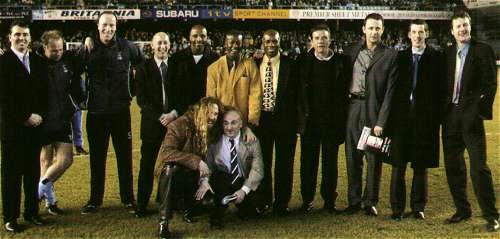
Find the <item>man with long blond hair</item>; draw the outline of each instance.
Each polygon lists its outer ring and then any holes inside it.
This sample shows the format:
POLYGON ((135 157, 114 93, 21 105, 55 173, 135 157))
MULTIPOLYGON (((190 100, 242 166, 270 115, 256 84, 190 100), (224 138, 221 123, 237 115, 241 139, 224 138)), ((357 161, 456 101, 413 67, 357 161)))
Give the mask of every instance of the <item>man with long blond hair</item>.
POLYGON ((175 204, 174 196, 181 196, 184 200, 184 208, 191 211, 197 203, 208 202, 209 194, 204 197, 193 197, 196 193, 199 183, 206 179, 210 172, 208 167, 204 160, 207 152, 207 147, 214 134, 215 126, 219 120, 219 114, 222 110, 222 105, 219 100, 211 97, 206 97, 201 99, 198 103, 192 105, 186 113, 168 125, 166 135, 162 143, 157 161, 157 171, 159 175, 158 197, 157 200, 160 204, 159 211, 160 216, 159 233, 159 238, 169 238, 168 220, 172 218, 172 211, 175 204))

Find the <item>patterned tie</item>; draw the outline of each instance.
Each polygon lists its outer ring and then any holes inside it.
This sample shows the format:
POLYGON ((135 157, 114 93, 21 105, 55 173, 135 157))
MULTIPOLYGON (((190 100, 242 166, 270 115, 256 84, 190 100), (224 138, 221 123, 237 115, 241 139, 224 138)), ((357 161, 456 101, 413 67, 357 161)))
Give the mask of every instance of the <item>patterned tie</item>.
POLYGON ((415 97, 415 92, 417 81, 418 66, 421 55, 419 54, 413 54, 413 69, 412 84, 412 88, 410 98, 410 100, 413 104, 415 97))
POLYGON ((272 112, 274 109, 275 103, 275 99, 273 87, 273 77, 272 64, 270 60, 269 60, 267 64, 265 74, 263 94, 264 94, 263 99, 263 110, 265 111, 272 112))
POLYGON ((167 112, 168 109, 167 104, 167 97, 165 88, 166 84, 165 83, 167 75, 167 66, 163 60, 160 65, 161 74, 162 78, 162 103, 164 112, 167 112))
POLYGON ((239 169, 237 155, 236 146, 234 140, 235 139, 229 139, 229 140, 231 144, 230 151, 231 175, 231 184, 234 184, 237 180, 239 177, 239 169))
POLYGON ((460 92, 462 73, 462 71, 464 63, 464 55, 462 54, 462 50, 459 50, 457 53, 457 61, 455 75, 454 89, 453 94, 452 103, 457 104, 459 103, 460 92))

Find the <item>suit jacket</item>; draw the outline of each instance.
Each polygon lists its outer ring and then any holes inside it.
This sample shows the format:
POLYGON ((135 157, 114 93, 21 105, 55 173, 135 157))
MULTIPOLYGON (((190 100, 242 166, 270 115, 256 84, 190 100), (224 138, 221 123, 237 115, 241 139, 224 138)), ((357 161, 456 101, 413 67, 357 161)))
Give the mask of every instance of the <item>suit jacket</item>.
POLYGON ((26 69, 22 63, 13 52, 9 49, 0 58, 0 116, 0 132, 2 140, 18 140, 31 139, 39 137, 39 127, 28 127, 24 125, 32 113, 40 114, 43 121, 47 107, 48 88, 47 87, 47 74, 46 69, 41 58, 33 52, 29 53, 30 70, 30 74, 26 69))
POLYGON ((165 128, 158 120, 161 114, 170 112, 175 101, 175 97, 170 97, 173 91, 170 86, 171 79, 170 78, 168 72, 171 65, 171 59, 168 60, 167 77, 165 81, 165 91, 167 99, 168 108, 167 112, 164 112, 163 107, 162 79, 160 70, 155 62, 154 57, 137 66, 136 71, 136 86, 137 102, 141 110, 141 139, 146 140, 162 140, 165 132, 165 128))
MULTIPOLYGON (((492 109, 497 87, 497 73, 494 53, 491 47, 484 43, 471 39, 470 46, 463 68, 459 104, 463 112, 463 129, 466 130, 472 126, 475 119, 491 120, 493 117, 492 109)), ((445 116, 451 108, 451 102, 453 94, 457 48, 455 44, 446 49, 447 69, 446 74, 446 96, 443 102, 443 109, 445 116)))
MULTIPOLYGON (((244 185, 255 191, 258 187, 262 179, 264 174, 263 170, 263 166, 262 155, 260 145, 258 140, 251 142, 244 141, 243 130, 240 137, 238 153, 238 165, 243 172, 243 177, 245 178, 244 185)), ((222 144, 222 136, 217 142, 210 145, 208 150, 207 157, 207 163, 212 173, 219 171, 230 173, 230 169, 228 169, 224 163, 221 158, 220 151, 222 144)))
MULTIPOLYGON (((393 49, 390 49, 380 43, 375 49, 374 55, 368 68, 365 74, 366 83, 365 88, 366 113, 367 125, 365 126, 372 128, 377 125, 385 129, 387 121, 389 117, 395 83, 398 77, 397 60, 397 51, 393 49)), ((351 67, 352 69, 359 53, 363 48, 364 43, 360 43, 350 48, 346 51, 351 61, 351 67)))
MULTIPOLYGON (((294 60, 284 55, 280 55, 280 64, 278 76, 278 80, 275 99, 274 116, 275 122, 272 122, 276 129, 280 134, 296 134, 296 125, 297 105, 297 88, 298 68, 294 60)), ((262 58, 256 61, 259 70, 262 63, 262 58)))
POLYGON ((191 49, 192 48, 187 48, 176 53, 171 57, 173 63, 169 67, 169 79, 171 79, 169 87, 173 89, 171 97, 175 99, 174 103, 172 107, 181 115, 185 113, 190 105, 195 103, 205 96, 206 92, 207 76, 207 70, 209 65, 216 61, 219 57, 217 54, 209 50, 209 47, 206 47, 203 56, 197 64, 195 63, 191 49), (199 68, 200 72, 196 72, 199 68))
POLYGON ((262 87, 256 64, 251 58, 243 58, 241 55, 239 61, 235 63, 235 69, 229 73, 226 56, 222 56, 215 62, 209 66, 207 73, 207 83, 206 96, 211 96, 219 99, 224 105, 228 105, 236 107, 241 111, 245 119, 252 125, 258 125, 259 122, 262 98, 262 87))
POLYGON ((192 111, 189 111, 169 124, 168 125, 166 134, 158 154, 156 171, 161 170, 166 163, 173 163, 178 164, 192 170, 198 170, 199 163, 205 156, 200 153, 195 151, 194 145, 195 129, 192 111))
POLYGON ((405 162, 412 162, 413 168, 433 168, 439 166, 439 134, 441 118, 440 111, 440 105, 436 102, 441 102, 443 97, 444 82, 444 61, 441 53, 435 50, 431 46, 427 46, 418 63, 417 82, 414 95, 415 99, 413 109, 414 118, 410 117, 410 108, 412 107, 410 99, 413 77, 413 55, 411 47, 398 53, 398 61, 399 77, 396 83, 390 117, 390 128, 388 133, 392 138, 391 156, 388 162, 393 165, 397 166, 405 162))
MULTIPOLYGON (((335 54, 329 61, 331 65, 330 72, 331 79, 330 84, 331 92, 329 102, 332 105, 327 112, 319 117, 327 117, 327 121, 331 124, 325 129, 321 129, 326 135, 330 135, 334 141, 340 144, 344 141, 345 133, 347 109, 348 83, 351 75, 349 59, 344 54, 335 54)), ((300 76, 298 85, 298 131, 302 134, 306 134, 313 129, 308 127, 312 109, 311 94, 312 80, 311 78, 313 66, 315 59, 314 51, 312 50, 301 56, 300 63, 301 67, 300 72, 300 76)))

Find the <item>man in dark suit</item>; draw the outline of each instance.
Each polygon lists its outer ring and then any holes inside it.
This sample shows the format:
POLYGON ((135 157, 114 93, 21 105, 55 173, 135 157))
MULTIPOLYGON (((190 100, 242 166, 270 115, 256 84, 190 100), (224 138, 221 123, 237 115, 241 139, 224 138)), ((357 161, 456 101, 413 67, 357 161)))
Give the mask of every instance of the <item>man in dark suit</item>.
POLYGON ((331 40, 329 27, 325 25, 318 25, 311 30, 312 45, 313 49, 304 55, 300 62, 301 67, 300 71, 298 109, 298 130, 301 135, 301 165, 300 176, 301 180, 302 210, 306 212, 312 211, 316 185, 320 147, 322 154, 322 170, 321 195, 324 200, 324 208, 331 213, 337 213, 336 206, 338 169, 337 162, 339 145, 344 142, 347 95, 347 87, 350 75, 348 58, 341 54, 336 54, 329 48, 331 40))
POLYGON ((185 114, 189 106, 197 102, 204 97, 206 92, 207 70, 208 66, 215 62, 219 57, 215 52, 211 51, 208 42, 207 31, 205 27, 201 25, 196 25, 191 28, 189 35, 190 47, 187 48, 173 54, 171 58, 172 62, 169 71, 170 84, 168 85, 173 89, 172 92, 171 98, 175 100, 173 107, 179 115, 185 114))
POLYGON ((210 227, 213 229, 219 229, 223 227, 223 221, 224 213, 228 206, 222 203, 223 198, 230 195, 236 197, 234 201, 238 208, 240 217, 244 218, 253 216, 257 216, 256 205, 257 204, 255 191, 258 187, 263 177, 263 166, 261 150, 258 140, 248 141, 244 135, 247 131, 243 130, 243 116, 241 112, 234 107, 227 107, 224 112, 222 125, 223 129, 223 133, 218 140, 210 145, 207 154, 207 163, 210 170, 210 179, 202 181, 199 191, 205 192, 213 187, 215 208, 210 218, 210 227))
POLYGON ((275 177, 274 184, 274 191, 275 189, 273 211, 280 215, 285 215, 289 213, 288 204, 291 197, 293 181, 293 164, 295 152, 296 140, 296 87, 297 68, 293 60, 279 52, 280 44, 280 38, 279 33, 275 30, 268 30, 264 32, 262 43, 264 50, 264 57, 256 61, 259 68, 261 80, 263 87, 263 103, 260 116, 259 125, 256 129, 256 134, 261 144, 264 166, 264 177, 259 187, 258 192, 261 202, 260 208, 263 209, 269 208, 273 199, 272 173, 273 145, 276 153, 274 173, 275 177))
POLYGON ((487 221, 487 231, 497 231, 500 227, 498 221, 499 214, 495 204, 496 200, 491 172, 487 164, 486 145, 486 139, 483 120, 492 120, 492 107, 497 87, 496 81, 497 77, 494 52, 490 46, 471 38, 471 17, 465 12, 457 12, 451 18, 451 32, 455 39, 455 44, 446 49, 447 66, 446 79, 446 96, 443 104, 444 118, 442 135, 443 139, 443 147, 447 179, 457 212, 446 221, 450 223, 457 223, 471 217, 471 207, 467 199, 466 190, 466 179, 467 175, 464 157, 464 150, 467 149, 470 160, 470 171, 473 188, 477 198, 484 217, 487 221))
POLYGON ((375 12, 365 18, 363 27, 364 41, 347 50, 351 60, 352 72, 352 78, 350 82, 346 142, 346 152, 348 183, 348 201, 349 205, 344 212, 351 214, 359 211, 363 202, 366 215, 378 216, 376 206, 379 199, 379 191, 383 157, 372 152, 365 152, 358 150, 357 146, 363 127, 370 127, 376 136, 381 136, 387 125, 397 73, 397 51, 388 48, 382 44, 381 39, 384 30, 383 17, 375 12), (367 164, 366 187, 362 198, 363 153, 366 157, 367 164))
POLYGON ((24 217, 25 221, 38 226, 45 224, 39 216, 38 193, 38 182, 40 175, 40 163, 39 159, 41 148, 40 135, 40 126, 43 122, 47 106, 47 74, 41 58, 28 50, 31 39, 29 26, 22 22, 13 22, 10 28, 9 40, 11 44, 10 50, 6 51, 4 55, 0 56, 0 90, 1 116, 0 120, 1 144, 1 177, 3 217, 5 229, 10 232, 19 232, 22 228, 16 223, 20 213, 21 187, 23 183, 25 204, 24 217))
POLYGON ((168 76, 168 67, 171 65, 168 57, 170 46, 169 36, 163 32, 158 32, 152 37, 151 45, 154 56, 138 66, 136 70, 137 103, 141 109, 141 138, 142 142, 141 149, 141 158, 139 175, 138 180, 137 203, 137 207, 135 215, 143 218, 146 214, 147 205, 153 188, 153 174, 158 152, 167 129, 167 125, 177 117, 177 112, 172 109, 172 102, 176 99, 171 97, 171 91, 168 76))
POLYGON ((422 20, 414 20, 409 23, 408 37, 411 41, 411 47, 403 51, 399 52, 398 59, 399 78, 396 84, 390 118, 390 134, 392 138, 391 154, 388 163, 392 165, 392 172, 390 192, 391 207, 393 212, 392 220, 402 220, 406 202, 406 188, 405 179, 407 163, 411 163, 413 170, 413 176, 410 202, 413 216, 418 219, 425 219, 424 211, 427 200, 427 168, 434 168, 439 166, 439 152, 440 106, 435 102, 440 102, 443 85, 443 72, 442 55, 425 42, 429 31, 427 23, 422 20))

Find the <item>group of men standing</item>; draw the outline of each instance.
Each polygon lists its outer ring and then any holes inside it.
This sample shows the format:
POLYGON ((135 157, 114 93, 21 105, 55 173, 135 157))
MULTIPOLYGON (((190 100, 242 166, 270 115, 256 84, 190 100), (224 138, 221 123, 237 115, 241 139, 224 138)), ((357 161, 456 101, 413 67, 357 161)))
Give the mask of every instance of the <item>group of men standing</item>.
MULTIPOLYGON (((496 73, 494 53, 489 45, 470 39, 471 19, 467 13, 456 13, 451 20, 451 32, 457 42, 442 54, 424 43, 429 34, 427 22, 420 20, 411 21, 407 30, 412 48, 398 52, 383 45, 384 19, 377 13, 368 14, 363 25, 364 41, 346 50, 346 55, 333 52, 330 47, 331 35, 327 25, 318 25, 311 30, 312 49, 296 60, 279 53, 280 34, 274 30, 264 31, 262 41, 264 56, 258 60, 242 56, 242 33, 230 30, 225 36, 226 55, 219 57, 210 50, 206 28, 200 25, 192 26, 189 36, 191 46, 169 57, 170 42, 167 33, 157 32, 150 43, 155 57, 145 60, 135 45, 115 35, 117 19, 111 12, 105 12, 98 18, 98 36, 74 55, 76 66, 84 66, 87 74, 87 129, 90 153, 91 188, 90 201, 81 209, 82 214, 95 213, 103 201, 106 154, 110 135, 113 140, 118 166, 121 199, 126 208, 140 218, 148 215, 147 207, 152 190, 155 172, 159 177, 158 198, 160 215, 159 238, 170 238, 168 224, 174 209, 182 209, 184 222, 193 222, 197 207, 212 205, 209 224, 213 228, 223 228, 223 213, 230 202, 235 202, 242 218, 257 216, 272 207, 276 215, 287 216, 293 185, 293 170, 297 133, 300 134, 301 150, 300 169, 302 204, 301 210, 306 213, 313 209, 320 152, 322 165, 321 194, 327 212, 353 214, 363 210, 368 216, 376 216, 383 161, 392 164, 390 198, 393 220, 402 220, 406 205, 405 176, 407 164, 411 163, 414 173, 412 184, 410 207, 415 218, 424 219, 427 200, 427 168, 439 167, 439 130, 441 125, 447 179, 457 212, 446 221, 455 224, 471 217, 471 209, 466 197, 466 174, 464 150, 469 152, 473 187, 489 231, 496 231, 499 227, 492 177, 486 162, 486 143, 483 120, 492 119, 492 106, 496 90, 496 73), (135 93, 141 110, 141 155, 136 206, 133 193, 130 100, 135 93), (348 183, 348 207, 342 211, 337 209, 338 149, 345 142, 348 183), (390 157, 376 152, 358 150, 357 145, 364 127, 370 127, 374 136, 392 138, 390 157), (363 155, 366 159, 366 183, 363 191, 363 155), (273 180, 273 146, 275 150, 273 180)), ((29 29, 26 25, 13 25, 10 32, 11 50, 0 58, 2 158, 2 197, 5 228, 9 231, 20 231, 18 223, 21 178, 24 179, 26 203, 25 220, 36 225, 44 224, 38 215, 37 184, 39 180, 40 139, 62 139, 67 132, 66 124, 57 124, 53 119, 68 120, 65 108, 83 100, 73 100, 78 94, 74 92, 71 102, 62 103, 51 100, 54 94, 69 94, 70 85, 57 85, 42 60, 28 53, 29 29)), ((68 63, 60 67, 76 74, 84 70, 69 68, 68 63)))

